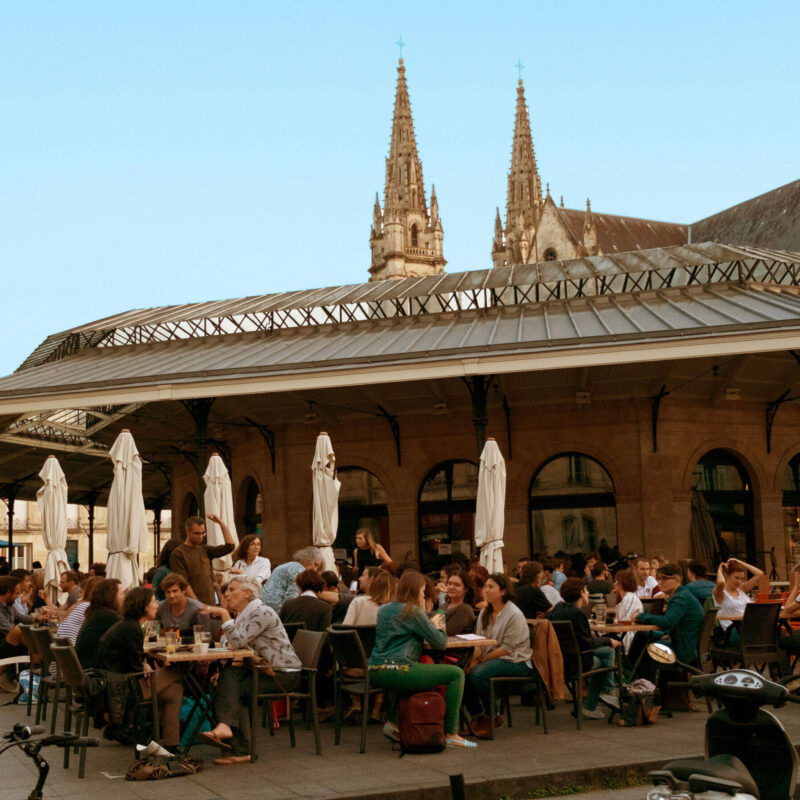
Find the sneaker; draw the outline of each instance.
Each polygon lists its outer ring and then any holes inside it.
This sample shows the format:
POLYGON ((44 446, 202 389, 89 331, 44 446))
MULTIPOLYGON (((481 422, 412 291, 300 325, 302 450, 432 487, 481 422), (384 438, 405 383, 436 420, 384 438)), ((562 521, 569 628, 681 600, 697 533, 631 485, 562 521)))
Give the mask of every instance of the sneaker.
POLYGON ((387 721, 383 726, 382 732, 385 737, 394 742, 399 742, 399 730, 397 726, 393 723, 387 721))
POLYGON ((618 697, 616 695, 608 693, 602 693, 598 696, 600 700, 607 705, 615 709, 619 709, 620 706, 618 697))
POLYGON ((585 718, 594 719, 605 719, 605 714, 600 708, 596 708, 591 710, 584 706, 582 710, 582 714, 585 718))

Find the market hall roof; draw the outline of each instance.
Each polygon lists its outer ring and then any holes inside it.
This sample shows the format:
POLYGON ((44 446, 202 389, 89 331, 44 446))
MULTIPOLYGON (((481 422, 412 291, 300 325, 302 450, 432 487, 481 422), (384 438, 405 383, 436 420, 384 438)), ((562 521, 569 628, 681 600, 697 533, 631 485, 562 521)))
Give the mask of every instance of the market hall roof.
POLYGON ((666 359, 702 352, 800 348, 800 255, 707 243, 622 254, 293 293, 129 312, 50 337, 15 374, 0 379, 0 414, 83 407, 105 406, 107 418, 122 413, 127 404, 167 400, 343 385, 349 383, 378 383, 489 372, 515 372, 594 364, 666 359))

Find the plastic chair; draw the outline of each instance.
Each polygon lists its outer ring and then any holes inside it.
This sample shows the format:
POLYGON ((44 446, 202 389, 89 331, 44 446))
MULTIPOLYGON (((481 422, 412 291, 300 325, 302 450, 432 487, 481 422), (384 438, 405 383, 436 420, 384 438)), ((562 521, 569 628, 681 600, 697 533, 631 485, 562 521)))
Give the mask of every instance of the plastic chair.
POLYGON ((265 700, 265 712, 268 716, 270 736, 275 735, 271 709, 273 700, 286 698, 288 706, 288 718, 291 746, 295 747, 296 743, 292 710, 292 701, 296 699, 306 701, 310 704, 316 751, 317 755, 321 755, 321 743, 317 705, 316 682, 319 661, 327 638, 326 633, 305 630, 304 623, 298 623, 304 626, 296 630, 292 646, 301 663, 305 685, 291 692, 259 692, 258 687, 259 670, 257 665, 253 673, 253 687, 251 701, 251 760, 256 760, 256 718, 259 699, 265 700))
POLYGON ((356 631, 364 649, 367 659, 368 659, 374 647, 376 638, 376 625, 347 625, 343 623, 338 623, 331 626, 334 630, 351 630, 356 631))
POLYGON ((293 642, 295 636, 298 631, 306 629, 306 623, 301 621, 302 622, 295 622, 283 623, 283 626, 286 632, 290 642, 293 642))
POLYGON ((573 699, 573 706, 578 730, 582 728, 580 701, 583 696, 586 680, 592 676, 607 673, 613 673, 619 683, 617 666, 584 669, 583 663, 584 657, 593 657, 592 650, 581 651, 578 642, 572 623, 568 620, 551 621, 558 639, 564 665, 564 675, 565 683, 573 699))
POLYGON ((779 603, 751 603, 746 606, 741 624, 738 645, 716 648, 712 648, 711 655, 719 663, 729 665, 740 665, 744 668, 753 668, 761 672, 768 664, 774 672, 780 669, 781 653, 778 643, 778 625, 781 607, 779 603))
MULTIPOLYGON (((335 745, 340 743, 342 715, 342 695, 344 691, 361 697, 362 709, 368 709, 370 697, 383 691, 383 689, 370 687, 370 674, 367 655, 358 631, 354 628, 342 630, 337 630, 331 627, 327 632, 333 651, 334 661, 335 745), (361 675, 357 677, 347 675, 347 670, 361 670, 361 675)), ((360 753, 365 753, 368 713, 361 713, 361 730, 360 753)))
POLYGON ((641 598, 640 597, 644 613, 660 615, 664 613, 664 605, 665 603, 663 598, 641 598))
MULTIPOLYGON (((501 714, 505 713, 509 728, 513 727, 510 700, 512 696, 535 692, 536 696, 536 724, 539 725, 540 715, 544 734, 548 734, 546 711, 545 690, 540 676, 534 665, 527 676, 517 677, 494 677, 489 680, 490 738, 494 740, 495 700, 498 695, 501 700, 501 714)), ((529 624, 530 640, 532 644, 535 630, 533 625, 529 624)))

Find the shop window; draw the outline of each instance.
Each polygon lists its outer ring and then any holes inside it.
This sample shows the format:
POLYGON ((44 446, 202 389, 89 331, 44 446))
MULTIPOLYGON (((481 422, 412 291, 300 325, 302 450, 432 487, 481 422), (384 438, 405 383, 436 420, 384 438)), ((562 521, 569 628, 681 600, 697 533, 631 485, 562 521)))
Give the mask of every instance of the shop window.
POLYGON ((800 564, 800 452, 791 459, 785 470, 782 484, 783 498, 782 502, 783 510, 783 520, 784 538, 786 550, 786 562, 789 570, 800 564))

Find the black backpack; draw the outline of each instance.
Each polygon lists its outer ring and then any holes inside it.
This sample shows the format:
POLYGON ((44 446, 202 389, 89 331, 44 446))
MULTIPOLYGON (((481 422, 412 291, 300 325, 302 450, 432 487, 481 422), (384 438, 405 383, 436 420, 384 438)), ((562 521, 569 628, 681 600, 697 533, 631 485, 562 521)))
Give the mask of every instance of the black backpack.
POLYGON ((447 747, 444 726, 445 702, 441 694, 435 691, 426 691, 402 697, 399 701, 399 740, 402 753, 427 753, 440 752, 447 747))

